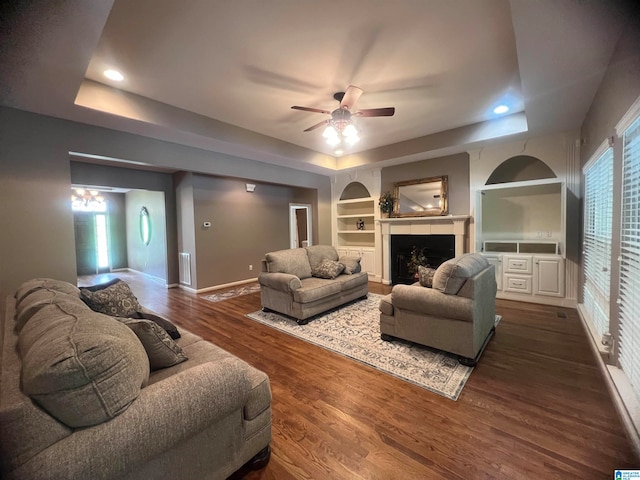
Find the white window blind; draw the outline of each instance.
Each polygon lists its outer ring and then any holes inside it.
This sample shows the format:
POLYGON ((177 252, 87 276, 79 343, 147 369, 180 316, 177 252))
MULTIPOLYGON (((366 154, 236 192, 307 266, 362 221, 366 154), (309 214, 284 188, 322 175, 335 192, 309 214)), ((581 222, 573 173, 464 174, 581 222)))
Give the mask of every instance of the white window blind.
POLYGON ((620 289, 619 293, 620 315, 620 365, 630 382, 636 394, 640 397, 640 116, 624 131, 623 140, 623 168, 622 209, 620 247, 621 251, 620 262, 620 289))
POLYGON ((612 220, 613 202, 613 149, 609 146, 603 153, 587 164, 584 173, 585 178, 584 209, 583 256, 584 270, 583 300, 584 308, 591 318, 593 324, 600 336, 609 331, 610 273, 612 220))

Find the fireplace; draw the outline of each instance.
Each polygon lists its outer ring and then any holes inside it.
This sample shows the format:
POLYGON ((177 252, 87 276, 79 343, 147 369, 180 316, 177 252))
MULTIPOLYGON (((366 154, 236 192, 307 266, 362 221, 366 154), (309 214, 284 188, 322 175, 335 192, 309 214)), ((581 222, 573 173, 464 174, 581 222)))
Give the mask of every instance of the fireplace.
MULTIPOLYGON (((406 217, 382 219, 378 220, 381 228, 382 240, 382 283, 389 285, 398 281, 392 279, 391 271, 395 262, 392 256, 391 247, 393 237, 398 236, 418 237, 423 236, 432 237, 453 236, 454 246, 453 254, 449 251, 439 255, 443 260, 436 259, 434 253, 428 254, 433 257, 431 261, 434 266, 449 258, 461 255, 467 251, 468 222, 471 216, 465 215, 448 215, 446 216, 406 217)), ((411 240, 411 248, 415 244, 411 240)))
POLYGON ((447 260, 455 256, 455 235, 451 234, 437 235, 391 235, 391 284, 410 284, 415 282, 414 274, 415 272, 409 269, 408 264, 414 250, 422 254, 429 267, 436 268, 447 260))

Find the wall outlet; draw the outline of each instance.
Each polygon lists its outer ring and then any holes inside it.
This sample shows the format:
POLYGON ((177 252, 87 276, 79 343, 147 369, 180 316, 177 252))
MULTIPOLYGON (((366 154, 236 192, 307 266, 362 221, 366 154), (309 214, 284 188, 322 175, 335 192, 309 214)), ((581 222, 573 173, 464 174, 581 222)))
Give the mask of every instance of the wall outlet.
POLYGON ((253 269, 253 265, 249 265, 249 271, 252 271, 253 269))

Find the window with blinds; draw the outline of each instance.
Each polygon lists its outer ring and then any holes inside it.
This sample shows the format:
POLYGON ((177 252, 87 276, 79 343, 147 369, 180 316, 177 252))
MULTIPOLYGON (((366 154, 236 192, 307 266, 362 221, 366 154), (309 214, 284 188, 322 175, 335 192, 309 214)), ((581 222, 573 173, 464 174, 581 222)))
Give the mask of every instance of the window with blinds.
POLYGON ((636 393, 640 398, 640 115, 635 120, 623 133, 623 165, 622 208, 620 246, 620 283, 619 296, 620 318, 620 365, 636 393))
POLYGON ((584 266, 583 303, 584 309, 588 314, 597 332, 601 336, 609 331, 610 275, 613 198, 613 148, 609 147, 599 156, 600 148, 592 160, 588 162, 584 169, 585 188, 584 195, 584 207, 583 258, 584 266))

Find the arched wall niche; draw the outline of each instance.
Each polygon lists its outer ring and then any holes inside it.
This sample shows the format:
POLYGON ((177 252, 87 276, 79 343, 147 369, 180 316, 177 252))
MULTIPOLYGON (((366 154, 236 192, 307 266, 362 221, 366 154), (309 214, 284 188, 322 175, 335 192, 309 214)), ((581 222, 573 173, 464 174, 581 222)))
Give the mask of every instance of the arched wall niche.
POLYGON ((350 183, 346 185, 341 195, 340 200, 347 200, 370 197, 371 195, 369 191, 362 183, 356 181, 350 183))
POLYGON ((486 185, 544 179, 553 178, 558 178, 551 168, 543 161, 536 157, 525 155, 518 155, 509 158, 496 167, 487 180, 486 185))

